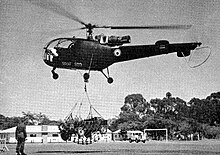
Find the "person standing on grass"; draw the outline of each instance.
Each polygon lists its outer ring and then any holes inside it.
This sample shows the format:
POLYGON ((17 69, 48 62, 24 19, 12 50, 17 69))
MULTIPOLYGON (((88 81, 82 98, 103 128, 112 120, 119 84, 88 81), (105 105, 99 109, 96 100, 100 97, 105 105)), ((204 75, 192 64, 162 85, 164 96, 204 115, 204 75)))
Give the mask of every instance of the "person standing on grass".
POLYGON ((16 151, 17 155, 27 155, 24 153, 24 149, 25 141, 27 136, 25 123, 24 119, 23 121, 21 120, 19 120, 19 122, 16 128, 15 137, 17 141, 16 151))

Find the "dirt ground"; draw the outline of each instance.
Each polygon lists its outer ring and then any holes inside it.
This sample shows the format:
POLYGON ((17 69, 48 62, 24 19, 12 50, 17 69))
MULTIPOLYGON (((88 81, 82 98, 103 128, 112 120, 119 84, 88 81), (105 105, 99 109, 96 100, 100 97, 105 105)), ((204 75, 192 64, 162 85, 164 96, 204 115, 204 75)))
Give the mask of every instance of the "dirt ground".
MULTIPOLYGON (((220 154, 220 140, 203 140, 201 141, 171 141, 165 142, 151 141, 144 143, 115 142, 103 143, 100 142, 87 145, 84 145, 72 143, 53 143, 43 144, 39 143, 33 144, 27 143, 25 146, 25 152, 29 155, 68 155, 73 154, 88 155, 132 155, 156 154, 175 155, 191 155, 189 154, 203 155, 220 154)), ((9 152, 1 152, 0 155, 15 155, 15 150, 16 144, 7 144, 8 149, 9 147, 9 152)))

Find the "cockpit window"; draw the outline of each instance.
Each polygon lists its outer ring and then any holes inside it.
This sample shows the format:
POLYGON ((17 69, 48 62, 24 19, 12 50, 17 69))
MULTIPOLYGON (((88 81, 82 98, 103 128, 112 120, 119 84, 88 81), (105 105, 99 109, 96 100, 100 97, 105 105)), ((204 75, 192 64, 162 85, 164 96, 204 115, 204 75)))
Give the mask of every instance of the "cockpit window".
POLYGON ((73 46, 76 40, 72 39, 64 38, 59 38, 61 39, 57 39, 53 40, 46 45, 46 48, 52 48, 56 47, 65 48, 70 48, 68 47, 73 46))
POLYGON ((57 47, 67 48, 74 43, 73 42, 72 40, 59 40, 56 46, 57 47))

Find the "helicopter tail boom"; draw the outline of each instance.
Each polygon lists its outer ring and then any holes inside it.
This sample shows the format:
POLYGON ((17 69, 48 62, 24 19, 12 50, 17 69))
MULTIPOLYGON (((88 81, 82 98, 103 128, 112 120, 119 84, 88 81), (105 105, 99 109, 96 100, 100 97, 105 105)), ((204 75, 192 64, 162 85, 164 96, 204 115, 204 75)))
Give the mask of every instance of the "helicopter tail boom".
POLYGON ((157 41, 154 45, 148 45, 130 46, 122 46, 116 49, 114 49, 114 53, 116 56, 116 57, 115 61, 118 62, 125 61, 142 58, 154 56, 159 55, 172 53, 177 52, 177 56, 179 57, 188 56, 190 55, 190 51, 195 49, 196 48, 202 44, 198 42, 188 43, 179 43, 169 44, 169 42, 165 40, 159 40, 161 41, 157 41), (120 54, 120 55, 118 54, 119 52, 120 54), (116 55, 117 54, 119 55, 116 55))

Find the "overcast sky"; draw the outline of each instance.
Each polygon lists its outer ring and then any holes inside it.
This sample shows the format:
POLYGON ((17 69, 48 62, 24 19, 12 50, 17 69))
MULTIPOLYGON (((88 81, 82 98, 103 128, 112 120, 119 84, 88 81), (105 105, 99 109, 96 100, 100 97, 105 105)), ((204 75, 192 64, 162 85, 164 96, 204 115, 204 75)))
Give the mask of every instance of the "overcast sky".
MULTIPOLYGON (((212 93, 220 90, 220 74, 219 70, 220 66, 219 60, 220 56, 220 51, 219 47, 220 41, 220 1, 210 0, 144 0, 65 0, 61 1, 55 0, 56 3, 85 22, 100 25, 141 25, 186 24, 193 24, 192 28, 188 30, 161 31, 157 30, 106 30, 100 29, 94 31, 95 35, 103 33, 107 35, 131 35, 131 45, 146 44, 153 44, 158 40, 169 40, 170 43, 200 41, 206 45, 210 45, 212 53, 208 61, 201 66, 193 69, 188 66, 184 58, 177 58, 176 53, 120 63, 110 66, 110 74, 114 79, 113 85, 108 84, 105 77, 100 72, 92 72, 87 87, 89 96, 92 104, 99 113, 105 118, 111 118, 119 114, 120 109, 123 105, 125 97, 130 94, 137 93, 142 94, 147 101, 154 98, 163 98, 168 90, 174 96, 179 97, 187 101, 194 97, 204 98, 212 93)), ((75 71, 58 69, 56 70, 60 77, 57 81, 51 78, 51 68, 44 63, 42 59, 43 48, 47 42, 58 37, 85 37, 85 31, 65 31, 68 30, 82 27, 81 24, 47 10, 23 0, 0 0, 0 110, 0 114, 7 116, 22 116, 22 111, 46 114, 51 119, 64 119, 76 102, 82 102, 81 113, 87 116, 89 108, 88 101, 84 92, 84 83, 81 75, 85 71, 75 71)))

